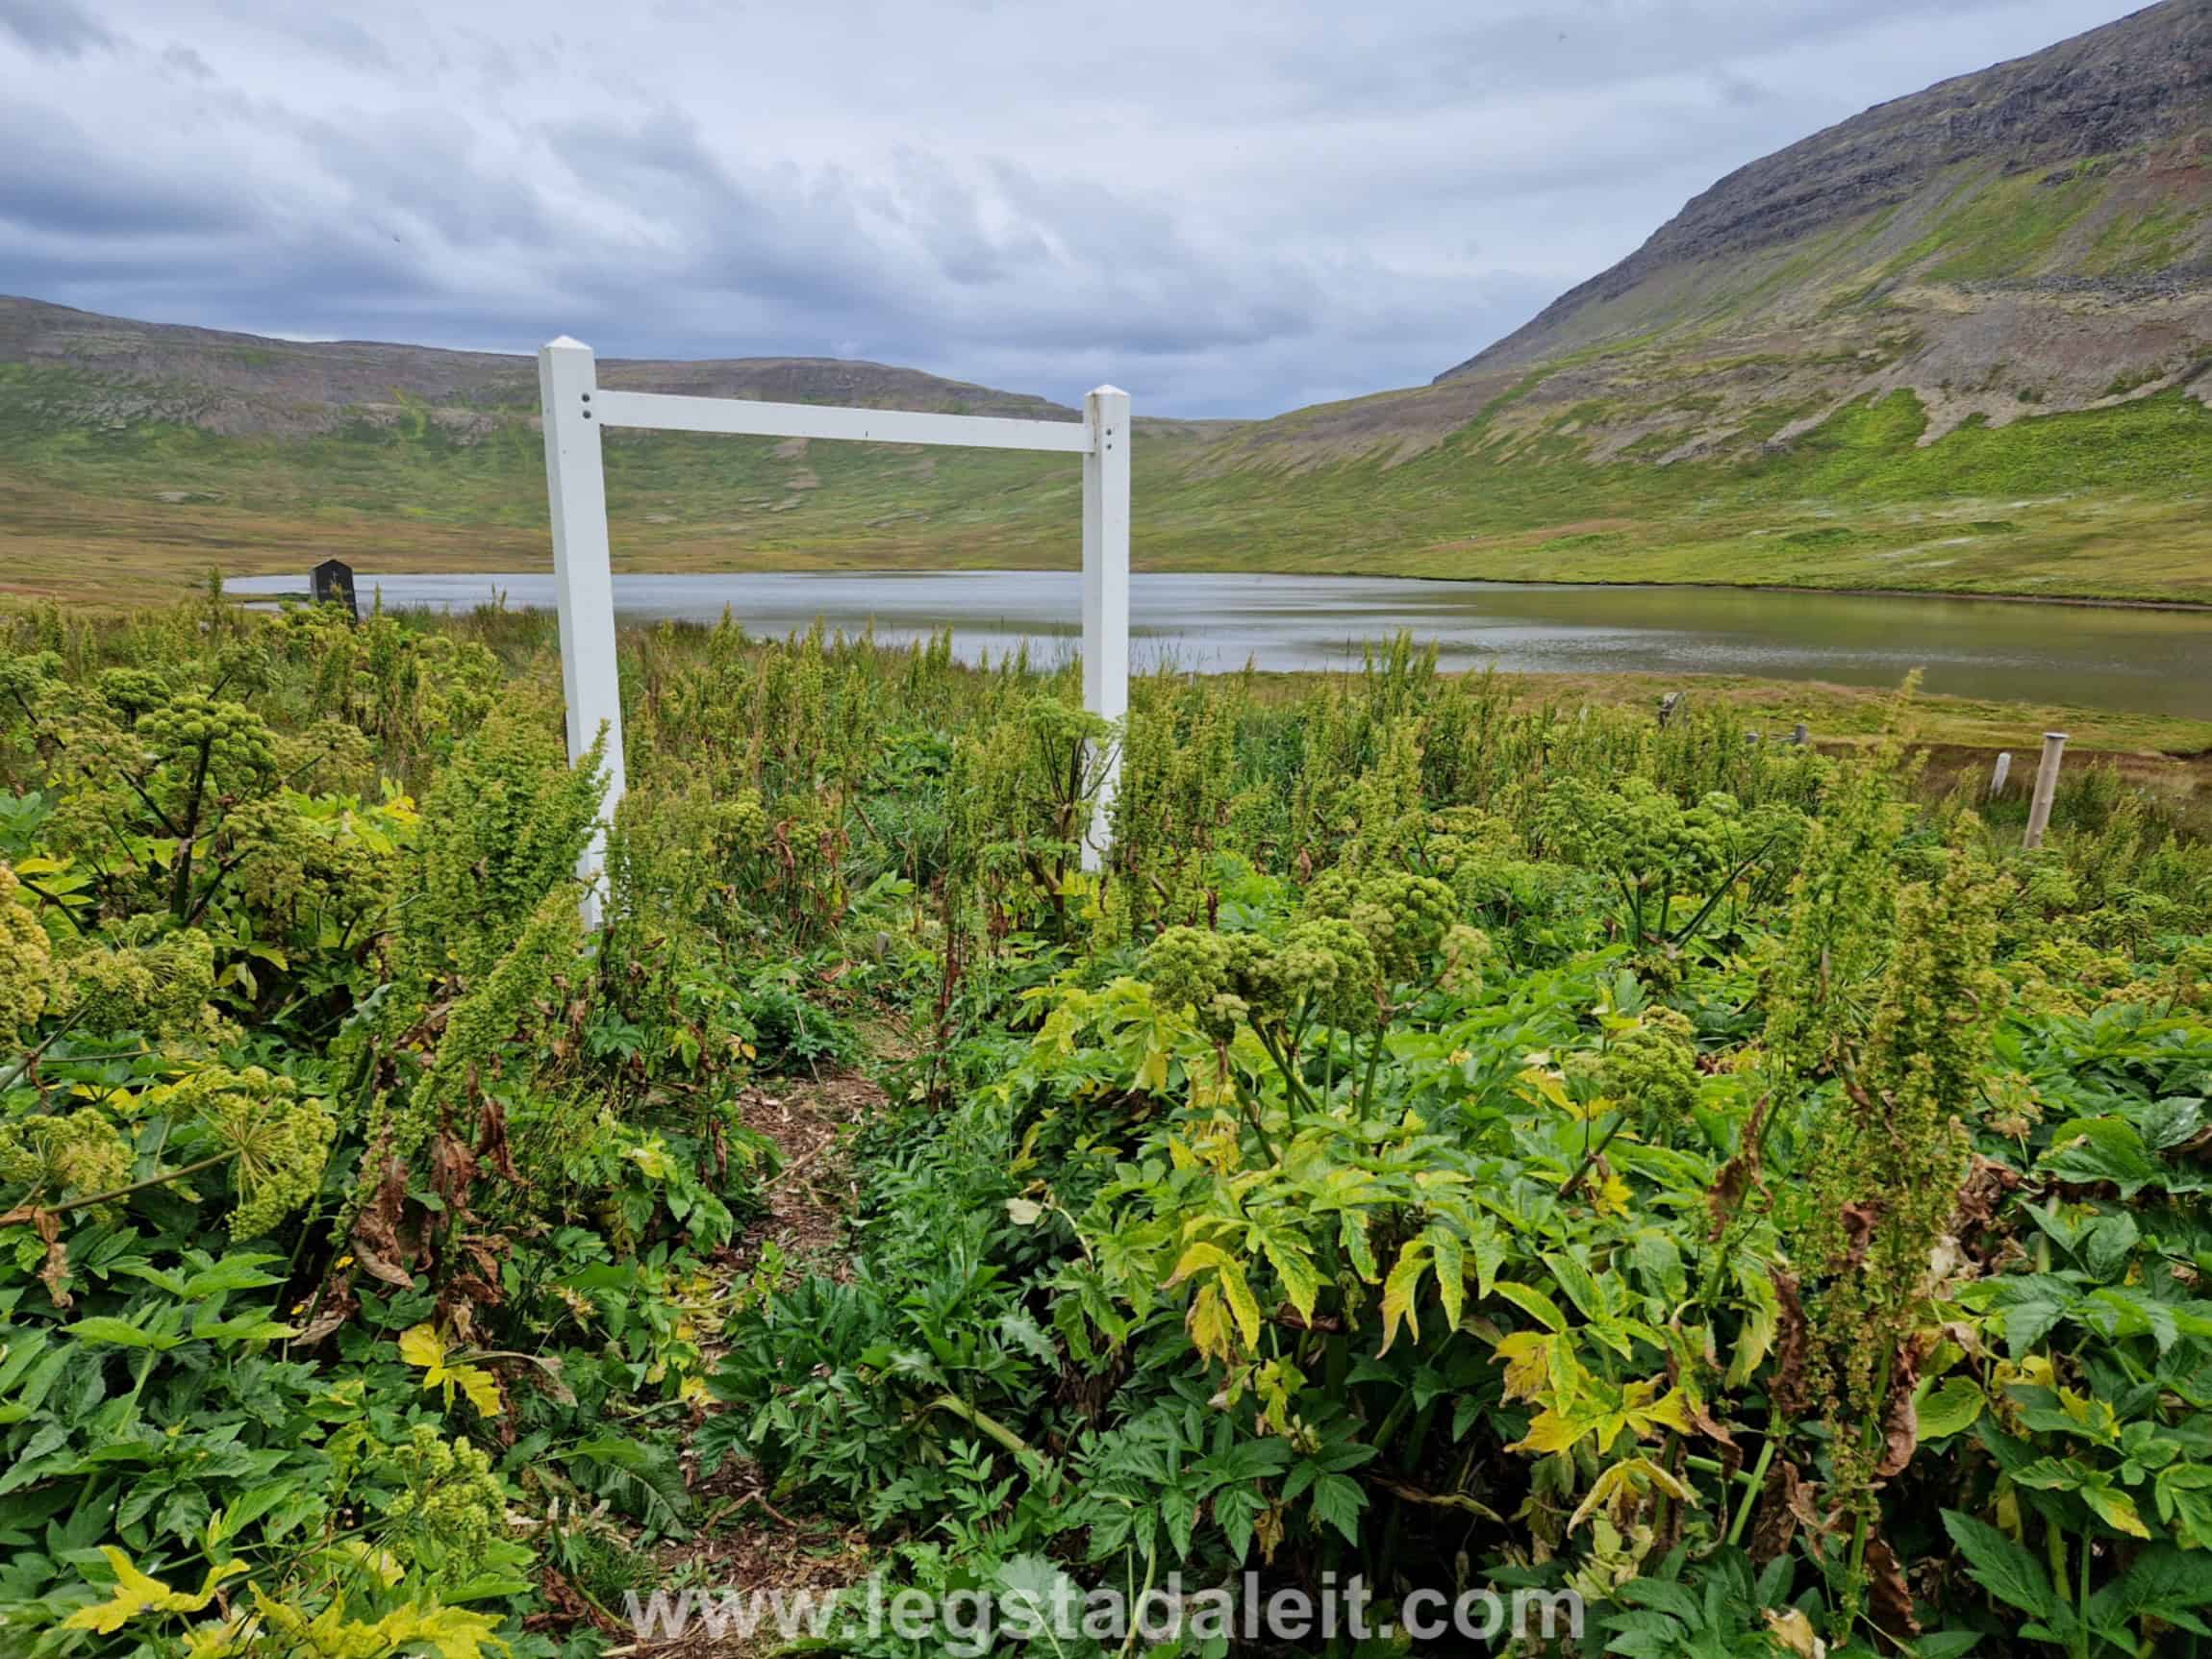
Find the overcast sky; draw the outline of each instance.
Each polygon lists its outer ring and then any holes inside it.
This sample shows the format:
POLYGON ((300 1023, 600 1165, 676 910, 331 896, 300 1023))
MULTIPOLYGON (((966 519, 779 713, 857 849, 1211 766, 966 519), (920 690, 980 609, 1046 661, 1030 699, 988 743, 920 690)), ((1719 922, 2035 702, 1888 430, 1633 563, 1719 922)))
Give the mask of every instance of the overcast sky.
POLYGON ((138 317, 270 333, 522 350, 565 331, 612 355, 856 355, 1068 400, 1112 379, 1152 413, 1251 415, 1430 379, 1623 254, 1722 173, 1868 106, 2110 21, 2132 8, 2110 0, 0 0, 0 289, 138 317))

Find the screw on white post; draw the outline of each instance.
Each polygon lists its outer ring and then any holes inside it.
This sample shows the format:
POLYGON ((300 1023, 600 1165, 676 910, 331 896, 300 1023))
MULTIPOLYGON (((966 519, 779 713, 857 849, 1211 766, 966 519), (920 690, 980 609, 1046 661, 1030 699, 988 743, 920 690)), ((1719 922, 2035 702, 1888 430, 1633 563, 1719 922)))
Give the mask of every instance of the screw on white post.
POLYGON ((2008 781, 2012 761, 2011 751, 2000 751, 1996 757, 1988 788, 1988 798, 1995 800, 2001 795, 2008 781))
MULTIPOLYGON (((1126 718, 1128 698, 1131 449, 1130 398, 1125 391, 1104 385, 1085 396, 1085 416, 1092 441, 1083 461, 1083 673, 1085 707, 1089 712, 1118 725, 1126 718)), ((1121 742, 1119 735, 1109 739, 1092 816, 1081 849, 1084 869, 1101 869, 1111 842, 1111 813, 1120 769, 1121 742)))
POLYGON ((551 520, 568 753, 574 764, 604 732, 602 810, 576 867, 586 890, 581 906, 585 926, 595 930, 604 918, 608 891, 605 864, 606 828, 625 792, 626 784, 599 417, 592 405, 597 390, 592 349, 564 335, 542 346, 539 354, 541 410, 551 520))
POLYGON ((2061 766, 2061 757, 2069 735, 2062 732, 2047 732, 2034 786, 2029 815, 2023 842, 2023 849, 2035 849, 2042 845, 2053 801, 2061 766))

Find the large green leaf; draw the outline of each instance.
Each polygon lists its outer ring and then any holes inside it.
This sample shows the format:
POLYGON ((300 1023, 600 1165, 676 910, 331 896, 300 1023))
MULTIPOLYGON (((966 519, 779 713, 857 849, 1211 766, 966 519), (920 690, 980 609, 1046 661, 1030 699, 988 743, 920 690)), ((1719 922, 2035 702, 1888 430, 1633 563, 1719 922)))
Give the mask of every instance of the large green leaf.
POLYGON ((1962 1431, 1973 1424, 1986 1407, 1987 1399, 1980 1386, 1970 1377, 1953 1377, 1929 1390, 1919 1402, 1917 1416, 1919 1434, 1923 1441, 1938 1440, 1962 1431))
POLYGON ((181 1345, 189 1339, 179 1335, 157 1333, 143 1329, 122 1319, 106 1316, 94 1316, 63 1328, 69 1333, 87 1342, 166 1351, 181 1345))
POLYGON ((1948 1533, 1966 1559, 1970 1576, 1993 1596, 2009 1606, 2041 1619, 2051 1617, 2058 1606, 2045 1571, 2026 1550, 1985 1522, 1947 1509, 1941 1515, 1948 1533))

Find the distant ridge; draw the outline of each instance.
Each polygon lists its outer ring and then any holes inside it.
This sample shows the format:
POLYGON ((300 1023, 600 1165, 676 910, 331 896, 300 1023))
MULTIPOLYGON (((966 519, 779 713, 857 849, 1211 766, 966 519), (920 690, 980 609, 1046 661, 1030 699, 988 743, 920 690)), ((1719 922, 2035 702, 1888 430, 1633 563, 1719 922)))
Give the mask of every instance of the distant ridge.
MULTIPOLYGON (((164 419, 232 435, 298 435, 335 430, 360 418, 377 419, 410 400, 445 412, 449 423, 465 428, 471 413, 504 415, 537 402, 536 362, 524 356, 367 341, 300 342, 196 327, 134 321, 21 297, 0 296, 0 361, 75 370, 89 409, 54 412, 114 420, 164 419)), ((608 387, 703 395, 1074 419, 1079 413, 1047 400, 864 361, 822 358, 755 358, 678 362, 601 358, 600 378, 608 387)))

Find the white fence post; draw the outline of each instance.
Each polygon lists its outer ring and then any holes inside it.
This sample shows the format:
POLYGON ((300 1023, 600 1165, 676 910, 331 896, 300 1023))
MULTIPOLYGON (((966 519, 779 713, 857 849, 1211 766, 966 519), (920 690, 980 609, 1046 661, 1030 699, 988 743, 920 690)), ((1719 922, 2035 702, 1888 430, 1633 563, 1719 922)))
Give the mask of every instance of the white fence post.
POLYGON ((599 417, 591 403, 597 390, 594 355, 590 347, 564 335, 541 347, 539 354, 542 423, 550 506, 568 751, 572 762, 581 758, 605 727, 603 765, 606 785, 600 817, 578 862, 577 874, 587 887, 581 908, 586 927, 596 928, 603 920, 608 890, 605 868, 606 828, 625 792, 626 784, 599 417))
MULTIPOLYGON (((1128 394, 1108 385, 1087 394, 1084 422, 799 405, 598 389, 591 349, 565 336, 540 348, 540 373, 569 751, 576 760, 605 729, 602 815, 577 868, 587 890, 582 908, 588 927, 602 922, 607 897, 605 830, 626 790, 600 431, 605 427, 1029 450, 1083 456, 1083 666, 1085 708, 1111 723, 1124 720, 1128 702, 1131 430, 1128 394)), ((1122 757, 1118 739, 1103 750, 1102 778, 1083 841, 1083 867, 1100 869, 1112 837, 1110 815, 1122 757)))
MULTIPOLYGON (((1128 700, 1131 434, 1129 394, 1112 386, 1102 386, 1086 394, 1085 416, 1092 441, 1083 461, 1083 675, 1085 709, 1108 721, 1120 722, 1126 717, 1128 700)), ((1120 767, 1121 741, 1111 739, 1093 811, 1084 841, 1081 863, 1086 870, 1100 870, 1111 841, 1111 814, 1120 767)))

